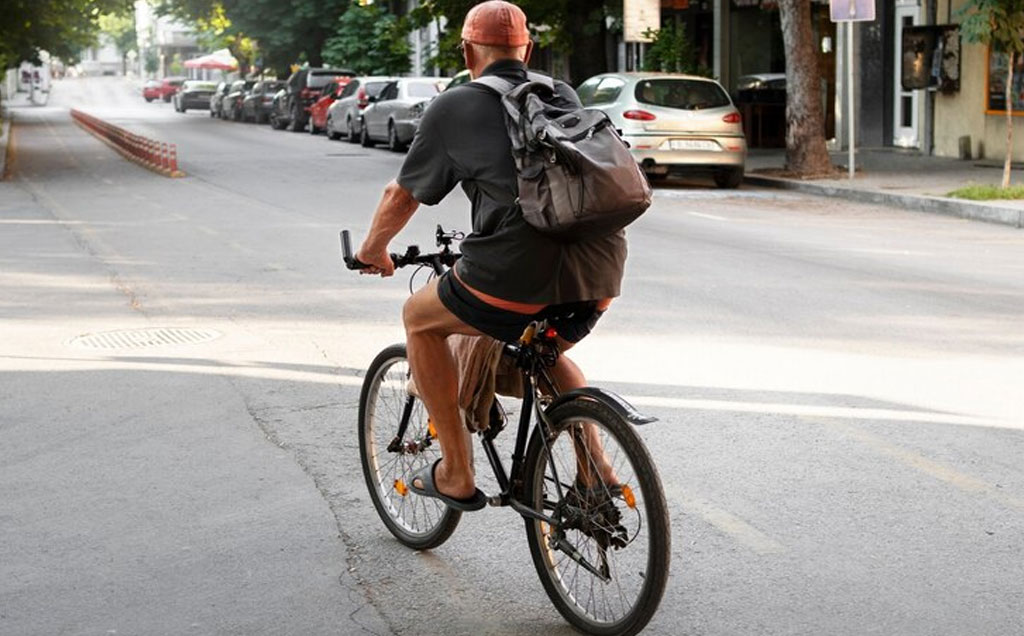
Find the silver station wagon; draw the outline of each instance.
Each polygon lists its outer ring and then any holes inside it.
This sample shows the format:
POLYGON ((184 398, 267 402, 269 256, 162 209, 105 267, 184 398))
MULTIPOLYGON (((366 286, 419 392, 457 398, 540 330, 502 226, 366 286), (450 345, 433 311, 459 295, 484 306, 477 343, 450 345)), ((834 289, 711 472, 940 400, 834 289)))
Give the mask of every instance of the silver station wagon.
POLYGON ((735 189, 742 181, 747 150, 740 114, 728 94, 717 81, 702 77, 677 74, 647 73, 609 73, 592 77, 581 84, 577 90, 583 105, 605 111, 630 145, 632 154, 652 180, 666 177, 670 174, 710 174, 719 187, 735 189))

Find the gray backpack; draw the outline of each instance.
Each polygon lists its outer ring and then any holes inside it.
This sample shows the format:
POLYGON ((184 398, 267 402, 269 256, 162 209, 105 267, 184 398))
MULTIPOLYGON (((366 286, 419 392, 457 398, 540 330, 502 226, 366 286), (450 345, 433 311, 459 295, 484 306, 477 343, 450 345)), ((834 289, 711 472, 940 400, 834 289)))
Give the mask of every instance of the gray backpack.
POLYGON ((652 193, 646 178, 606 114, 600 110, 583 108, 566 110, 548 103, 554 94, 553 79, 530 72, 527 82, 519 85, 491 74, 474 80, 500 94, 517 172, 519 195, 517 201, 525 220, 536 229, 565 241, 578 241, 614 233, 629 224, 650 206, 652 193))

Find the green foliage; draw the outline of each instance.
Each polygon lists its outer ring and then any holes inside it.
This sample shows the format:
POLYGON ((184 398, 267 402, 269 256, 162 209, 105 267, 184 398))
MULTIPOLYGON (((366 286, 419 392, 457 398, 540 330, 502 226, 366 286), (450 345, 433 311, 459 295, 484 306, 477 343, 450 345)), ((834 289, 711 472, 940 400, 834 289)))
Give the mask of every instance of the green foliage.
POLYGON ((329 65, 348 68, 362 75, 394 75, 406 72, 410 69, 410 48, 405 31, 397 18, 380 5, 374 4, 364 6, 354 3, 338 20, 334 35, 326 40, 323 52, 324 62, 329 65))
POLYGON ((16 64, 22 60, 38 61, 39 52, 44 50, 56 57, 72 63, 76 61, 81 50, 96 43, 100 16, 109 13, 127 13, 131 11, 131 2, 127 0, 3 0, 0 4, 0 64, 4 67, 16 64))
POLYGON ((646 30, 644 35, 654 40, 644 53, 643 70, 657 72, 680 73, 693 74, 697 72, 697 66, 695 62, 692 48, 684 30, 676 27, 671 21, 659 30, 646 30))
POLYGON ((145 69, 146 73, 154 74, 158 72, 159 68, 159 56, 156 48, 149 48, 146 52, 144 58, 145 69))
MULTIPOLYGON (((622 12, 622 0, 512 0, 526 13, 533 37, 538 47, 549 48, 568 55, 580 46, 593 46, 593 39, 601 32, 606 19, 610 19, 613 28, 621 30, 622 12)), ((409 13, 408 26, 421 27, 433 23, 440 25, 442 17, 447 21, 441 33, 439 46, 430 63, 449 71, 456 71, 464 68, 464 61, 457 47, 461 39, 461 29, 466 13, 480 0, 421 0, 419 6, 409 13)))
POLYGON ((1024 185, 1017 185, 1004 188, 994 185, 970 185, 948 193, 947 196, 955 198, 984 201, 988 200, 1011 199, 1024 199, 1024 185))
POLYGON ((172 60, 168 67, 168 75, 175 76, 184 74, 185 67, 184 67, 180 53, 175 53, 172 58, 172 60))
POLYGON ((332 34, 338 19, 352 0, 198 0, 160 0, 156 10, 196 24, 199 30, 205 25, 218 37, 236 38, 224 43, 243 65, 246 61, 246 45, 254 57, 260 58, 263 68, 273 68, 284 75, 293 62, 306 60, 316 67, 322 63, 322 50, 324 43, 332 34), (244 38, 250 39, 245 45, 244 38))
POLYGON ((957 11, 956 17, 960 22, 961 34, 967 42, 991 45, 1000 51, 1019 55, 1024 54, 1024 0, 970 0, 957 11))
POLYGON ((111 13, 99 16, 98 22, 101 32, 109 36, 122 56, 131 50, 135 50, 137 45, 137 37, 135 27, 134 14, 123 14, 111 13))

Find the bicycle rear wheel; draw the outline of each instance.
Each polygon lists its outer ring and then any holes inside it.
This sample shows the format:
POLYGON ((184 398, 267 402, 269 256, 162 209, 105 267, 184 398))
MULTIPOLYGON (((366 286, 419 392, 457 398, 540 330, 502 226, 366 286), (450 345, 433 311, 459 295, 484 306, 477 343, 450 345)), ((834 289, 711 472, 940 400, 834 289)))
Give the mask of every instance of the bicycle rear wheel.
POLYGON ((455 529, 461 517, 461 512, 449 508, 437 499, 415 495, 409 488, 412 473, 424 466, 431 464, 441 455, 423 403, 409 392, 409 369, 405 345, 394 345, 382 351, 372 362, 365 377, 359 402, 358 431, 362 469, 373 504, 386 527, 400 542, 414 549, 429 549, 442 544, 455 529), (401 432, 403 419, 407 424, 401 432))
POLYGON ((670 535, 668 514, 660 479, 648 451, 633 428, 610 409, 592 400, 577 399, 559 406, 547 414, 553 428, 546 440, 540 426, 532 434, 525 461, 525 504, 559 522, 557 527, 542 521, 526 519, 527 536, 533 562, 547 594, 564 618, 584 632, 605 635, 634 635, 646 625, 657 610, 667 582, 670 554, 670 535))

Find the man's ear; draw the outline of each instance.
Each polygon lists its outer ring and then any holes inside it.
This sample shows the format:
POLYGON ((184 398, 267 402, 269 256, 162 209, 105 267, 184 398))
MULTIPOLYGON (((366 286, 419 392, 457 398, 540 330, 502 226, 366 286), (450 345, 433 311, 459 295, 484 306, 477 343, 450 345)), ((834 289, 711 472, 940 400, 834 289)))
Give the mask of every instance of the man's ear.
POLYGON ((524 64, 528 64, 533 50, 534 43, 532 40, 528 42, 525 54, 523 60, 524 64))
POLYGON ((476 62, 476 52, 471 43, 465 42, 463 46, 463 55, 466 68, 470 71, 471 79, 476 79, 474 69, 476 62))

